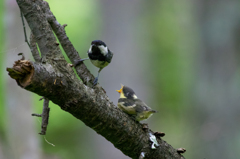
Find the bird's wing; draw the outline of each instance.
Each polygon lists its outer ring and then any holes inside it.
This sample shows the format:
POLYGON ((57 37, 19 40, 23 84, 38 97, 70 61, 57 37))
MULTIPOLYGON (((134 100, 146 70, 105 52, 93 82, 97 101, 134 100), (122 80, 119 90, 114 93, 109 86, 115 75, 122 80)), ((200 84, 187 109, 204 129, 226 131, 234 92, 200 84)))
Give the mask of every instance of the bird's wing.
POLYGON ((136 109, 137 112, 150 111, 154 111, 142 101, 139 99, 135 99, 136 109))
POLYGON ((135 109, 136 105, 134 101, 126 98, 120 98, 118 101, 118 107, 126 113, 129 114, 133 115, 136 114, 136 110, 135 109))
POLYGON ((112 63, 111 62, 113 56, 113 53, 109 50, 108 49, 108 54, 106 56, 106 60, 108 63, 112 63))
POLYGON ((120 98, 118 101, 118 103, 122 103, 123 106, 127 107, 134 106, 135 105, 135 101, 131 99, 124 98, 120 98))

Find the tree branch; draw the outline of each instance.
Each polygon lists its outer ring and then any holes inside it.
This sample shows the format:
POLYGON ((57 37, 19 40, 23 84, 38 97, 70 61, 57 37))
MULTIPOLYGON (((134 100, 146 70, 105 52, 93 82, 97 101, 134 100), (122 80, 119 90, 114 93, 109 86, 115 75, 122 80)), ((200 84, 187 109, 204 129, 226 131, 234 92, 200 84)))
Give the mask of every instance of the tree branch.
POLYGON ((48 123, 49 119, 49 114, 50 110, 49 105, 49 100, 46 98, 44 98, 43 109, 41 116, 42 118, 41 132, 38 134, 43 135, 47 134, 46 133, 48 123))
MULTIPOLYGON (((61 25, 56 19, 52 12, 51 11, 49 6, 47 2, 46 1, 40 2, 42 1, 37 1, 38 4, 42 7, 44 12, 46 16, 48 21, 56 35, 64 50, 71 62, 73 63, 77 60, 79 60, 81 59, 78 53, 67 36, 65 31, 65 27, 68 25, 66 24, 61 25)), ((91 87, 93 82, 95 78, 90 72, 87 68, 84 63, 81 63, 75 68, 79 77, 82 79, 83 83, 91 87)))
MULTIPOLYGON (((46 133, 47 128, 49 119, 49 114, 50 110, 49 105, 49 100, 47 98, 43 98, 44 100, 42 114, 37 114, 33 113, 32 116, 41 117, 42 117, 41 132, 38 134, 42 135, 45 135, 46 133)), ((41 97, 40 101, 42 99, 41 97)))
POLYGON ((41 62, 41 58, 39 54, 39 52, 37 48, 36 41, 33 34, 31 32, 30 39, 30 46, 31 52, 35 61, 37 62, 41 62))
POLYGON ((30 45, 27 39, 26 29, 25 24, 23 17, 22 11, 21 14, 20 12, 23 26, 24 35, 25 37, 25 41, 28 45, 30 49, 30 45))
POLYGON ((49 99, 54 103, 58 105, 64 110, 68 112, 91 128, 111 142, 126 155, 135 158, 144 157, 149 159, 170 158, 185 158, 177 152, 177 151, 159 137, 155 139, 152 131, 148 129, 144 131, 141 124, 135 121, 119 109, 110 101, 105 92, 100 86, 92 88, 87 85, 94 78, 87 69, 84 64, 80 65, 77 71, 82 81, 78 80, 72 69, 64 59, 51 29, 52 27, 55 32, 71 61, 73 62, 75 58, 79 58, 79 56, 67 37, 63 28, 56 20, 55 16, 46 16, 51 13, 46 2, 39 0, 17 0, 19 6, 26 19, 35 38, 41 52, 42 58, 45 57, 42 61, 44 63, 37 63, 24 60, 20 60, 16 61, 12 68, 6 68, 10 76, 15 79, 19 86, 27 90, 49 99), (158 142, 154 144, 160 146, 155 149, 150 148, 155 145, 151 142, 158 142))

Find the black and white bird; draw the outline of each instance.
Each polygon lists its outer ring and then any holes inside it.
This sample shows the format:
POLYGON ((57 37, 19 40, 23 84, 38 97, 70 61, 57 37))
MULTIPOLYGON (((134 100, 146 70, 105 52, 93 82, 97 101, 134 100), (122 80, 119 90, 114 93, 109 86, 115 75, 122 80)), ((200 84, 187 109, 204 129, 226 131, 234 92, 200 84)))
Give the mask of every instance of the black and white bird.
POLYGON ((130 88, 126 86, 122 85, 121 89, 116 91, 120 93, 120 97, 118 100, 118 108, 119 108, 124 112, 128 114, 133 117, 134 117, 135 120, 138 121, 144 120, 149 118, 152 114, 158 112, 154 110, 153 110, 137 97, 134 91, 130 88))
POLYGON ((99 68, 98 75, 94 80, 93 82, 93 86, 95 86, 96 85, 98 81, 99 75, 102 69, 107 66, 111 62, 113 55, 113 54, 108 48, 104 42, 100 40, 95 40, 91 42, 91 45, 87 53, 89 58, 82 59, 77 61, 75 61, 74 65, 75 67, 81 63, 82 61, 90 59, 90 60, 92 63, 94 65, 99 68))

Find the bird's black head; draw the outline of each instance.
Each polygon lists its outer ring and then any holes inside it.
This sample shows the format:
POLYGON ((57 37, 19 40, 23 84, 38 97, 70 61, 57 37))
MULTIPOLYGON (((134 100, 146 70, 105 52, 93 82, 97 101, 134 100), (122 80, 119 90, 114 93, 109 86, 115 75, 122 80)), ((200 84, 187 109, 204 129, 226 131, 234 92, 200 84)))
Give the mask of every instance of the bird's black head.
POLYGON ((106 47, 106 45, 103 41, 99 40, 95 40, 91 42, 91 45, 95 45, 97 46, 104 45, 102 46, 106 47))
POLYGON ((130 88, 126 86, 123 86, 122 90, 125 97, 129 99, 133 99, 138 97, 136 96, 134 91, 130 88))
MULTIPOLYGON (((97 58, 104 57, 104 59, 105 59, 104 55, 105 56, 107 55, 109 51, 106 45, 103 41, 99 40, 95 40, 91 42, 91 44, 90 48, 88 52, 90 54, 92 54, 96 56, 100 56, 98 57, 90 57, 90 59, 93 58, 97 58)), ((99 59, 97 60, 104 61, 100 59, 99 59)))
POLYGON ((120 92, 120 98, 135 99, 137 99, 137 97, 134 91, 130 88, 121 84, 122 86, 120 90, 116 90, 119 94, 120 92))

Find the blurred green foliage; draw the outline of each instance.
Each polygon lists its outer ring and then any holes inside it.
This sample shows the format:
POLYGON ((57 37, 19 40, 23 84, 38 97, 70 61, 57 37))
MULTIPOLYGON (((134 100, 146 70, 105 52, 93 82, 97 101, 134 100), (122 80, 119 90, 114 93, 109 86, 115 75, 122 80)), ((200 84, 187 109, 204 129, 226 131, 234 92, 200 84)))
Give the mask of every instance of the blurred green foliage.
POLYGON ((79 52, 80 56, 86 56, 87 51, 85 47, 82 46, 88 46, 90 41, 96 37, 99 37, 100 32, 96 31, 100 29, 101 25, 101 20, 94 17, 95 14, 99 14, 100 10, 99 6, 99 2, 94 0, 85 1, 83 0, 71 0, 71 4, 67 1, 46 0, 49 2, 50 8, 53 13, 56 17, 58 21, 61 25, 66 24, 68 25, 65 29, 68 36, 70 40, 73 44, 76 50, 79 52), (63 8, 65 9, 63 12, 63 8))
MULTIPOLYGON (((190 99, 191 94, 190 90, 193 84, 194 76, 194 70, 193 66, 195 54, 194 53, 197 46, 196 42, 197 36, 195 30, 196 26, 193 26, 194 22, 194 18, 191 12, 192 5, 187 1, 181 1, 181 4, 175 2, 175 1, 164 0, 162 1, 156 1, 153 3, 146 2, 144 10, 147 10, 139 17, 142 29, 146 31, 144 38, 148 40, 148 47, 144 49, 150 56, 151 65, 146 70, 150 70, 153 76, 151 80, 151 94, 149 101, 150 101, 149 105, 154 105, 159 112, 157 118, 159 119, 153 121, 155 126, 158 127, 167 134, 164 139, 174 147, 181 147, 183 146, 188 149, 190 138, 182 135, 191 132, 190 127, 187 127, 188 122, 187 118, 183 118, 184 114, 189 113, 185 110, 189 107, 191 101, 190 99), (192 25, 192 29, 188 27, 192 25)), ((191 158, 191 151, 183 155, 191 158)))

